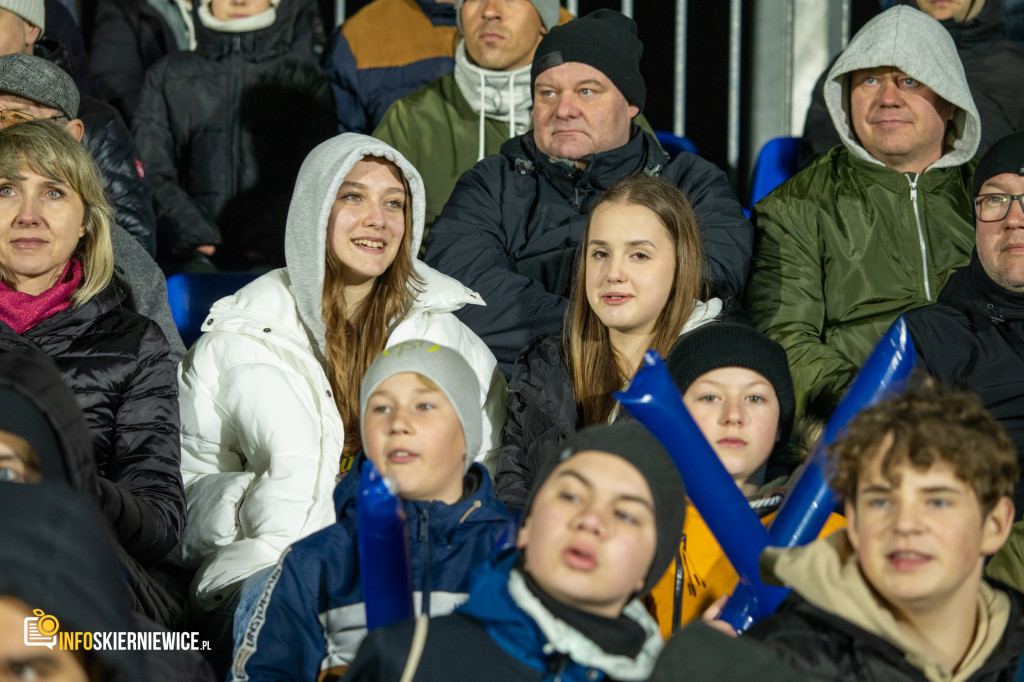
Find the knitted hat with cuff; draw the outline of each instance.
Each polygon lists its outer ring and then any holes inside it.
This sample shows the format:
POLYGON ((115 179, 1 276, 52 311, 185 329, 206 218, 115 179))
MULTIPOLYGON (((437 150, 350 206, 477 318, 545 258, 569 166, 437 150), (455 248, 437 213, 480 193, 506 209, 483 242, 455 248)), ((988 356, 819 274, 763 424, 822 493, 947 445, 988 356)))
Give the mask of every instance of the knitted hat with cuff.
POLYGON ((39 28, 41 32, 45 31, 45 5, 43 0, 0 0, 0 7, 9 11, 15 14, 31 24, 39 28))
POLYGON ((1000 174, 1009 173, 1024 176, 1024 129, 1010 134, 1000 139, 991 146, 982 157, 975 170, 973 186, 975 197, 979 194, 983 184, 990 179, 1000 174))
POLYGON ((446 396, 456 412, 462 427, 466 448, 464 469, 468 472, 481 445, 482 436, 480 394, 479 383, 473 370, 466 360, 454 350, 429 341, 409 340, 386 349, 372 363, 364 376, 360 390, 360 427, 364 449, 366 440, 364 427, 366 406, 371 394, 386 380, 398 373, 409 372, 421 375, 436 384, 446 396))
POLYGON ((614 10, 600 9, 562 25, 553 27, 542 39, 535 53, 531 71, 531 91, 538 76, 547 70, 567 62, 579 62, 593 67, 603 73, 620 91, 628 103, 642 110, 645 102, 646 90, 640 71, 640 59, 644 46, 637 36, 637 27, 633 20, 614 10))

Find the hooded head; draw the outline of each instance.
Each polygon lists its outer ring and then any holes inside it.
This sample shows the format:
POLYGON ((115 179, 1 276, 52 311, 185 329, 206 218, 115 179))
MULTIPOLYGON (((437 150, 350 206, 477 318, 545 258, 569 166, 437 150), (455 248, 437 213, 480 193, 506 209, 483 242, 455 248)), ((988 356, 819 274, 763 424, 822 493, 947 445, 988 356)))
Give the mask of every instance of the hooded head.
POLYGON ((98 488, 96 465, 92 449, 92 439, 79 405, 53 360, 39 350, 25 346, 0 353, 0 431, 12 434, 28 444, 37 459, 42 481, 63 482, 90 495, 95 495, 98 488))
POLYGON ((897 6, 877 15, 858 32, 830 70, 825 85, 825 98, 833 122, 844 144, 854 156, 862 160, 882 165, 887 165, 871 154, 858 139, 852 123, 851 98, 851 74, 860 70, 891 67, 922 84, 954 107, 951 118, 946 124, 941 157, 927 167, 934 168, 958 166, 972 160, 980 140, 980 120, 953 40, 941 24, 922 12, 907 6, 897 6))
POLYGON ((413 165, 388 144, 371 137, 353 133, 345 133, 323 142, 311 151, 300 168, 289 208, 285 237, 285 253, 292 289, 300 316, 323 358, 325 352, 326 332, 323 320, 322 298, 329 217, 340 186, 356 163, 366 157, 383 158, 395 164, 410 189, 405 211, 411 210, 411 218, 405 222, 411 231, 410 255, 418 253, 423 232, 425 208, 425 194, 421 177, 413 165))
MULTIPOLYGON (((132 617, 130 598, 107 526, 94 502, 58 483, 20 485, 6 483, 0 493, 0 525, 5 531, 0 546, 0 597, 16 599, 29 609, 38 610, 57 620, 48 622, 60 632, 127 632, 139 630, 132 617)), ((142 655, 135 651, 94 651, 84 653, 93 656, 102 669, 99 679, 116 681, 147 680, 142 655)), ((47 649, 25 646, 39 654, 47 649)))

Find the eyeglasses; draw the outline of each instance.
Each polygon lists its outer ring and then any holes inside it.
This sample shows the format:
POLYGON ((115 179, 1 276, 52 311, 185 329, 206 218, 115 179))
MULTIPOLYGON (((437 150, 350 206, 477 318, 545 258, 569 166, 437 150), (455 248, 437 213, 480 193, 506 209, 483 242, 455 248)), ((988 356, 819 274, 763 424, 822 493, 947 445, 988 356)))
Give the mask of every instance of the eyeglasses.
POLYGON ((1010 210, 1013 201, 1017 200, 1024 212, 1024 194, 990 193, 978 195, 974 200, 975 216, 980 222, 997 222, 1006 218, 1010 210))
POLYGON ((44 120, 57 120, 66 118, 63 114, 49 117, 37 117, 25 111, 17 109, 0 109, 0 126, 5 127, 37 119, 44 120))

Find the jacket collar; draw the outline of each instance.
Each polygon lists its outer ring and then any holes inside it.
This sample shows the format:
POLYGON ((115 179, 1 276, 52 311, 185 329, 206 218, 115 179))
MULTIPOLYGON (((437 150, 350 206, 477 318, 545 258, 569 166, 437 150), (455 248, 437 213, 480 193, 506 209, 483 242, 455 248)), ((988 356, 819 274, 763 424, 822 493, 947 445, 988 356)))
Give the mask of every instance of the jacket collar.
MULTIPOLYGON (((585 635, 553 616, 528 589, 523 578, 514 567, 519 552, 512 552, 477 573, 470 591, 470 599, 459 611, 482 623, 496 643, 523 663, 542 672, 547 672, 558 655, 570 659, 567 665, 600 670, 613 679, 626 681, 647 680, 663 644, 658 627, 639 600, 633 600, 622 613, 640 625, 648 635, 641 653, 635 659, 607 654, 585 635)), ((565 679, 574 679, 568 674, 565 679)))
POLYGON ((510 159, 516 169, 523 174, 534 173, 543 177, 566 197, 573 199, 574 205, 585 199, 589 203, 596 200, 601 193, 628 173, 642 171, 650 175, 658 175, 670 159, 653 138, 635 124, 631 124, 632 134, 628 142, 621 147, 592 155, 588 167, 581 171, 573 165, 551 159, 539 151, 536 145, 533 129, 502 144, 501 154, 510 159), (597 192, 581 197, 580 193, 597 192))
POLYGON ((1024 320, 1024 295, 1006 289, 993 281, 985 271, 975 248, 969 266, 953 273, 940 294, 938 301, 960 309, 976 308, 980 305, 986 309, 992 323, 997 325, 1003 322, 1024 320))

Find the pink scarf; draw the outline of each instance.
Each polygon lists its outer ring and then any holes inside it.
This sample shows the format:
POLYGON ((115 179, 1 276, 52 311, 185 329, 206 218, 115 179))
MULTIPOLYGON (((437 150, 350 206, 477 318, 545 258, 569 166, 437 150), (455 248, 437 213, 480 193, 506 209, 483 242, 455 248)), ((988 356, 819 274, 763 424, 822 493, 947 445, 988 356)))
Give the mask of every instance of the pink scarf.
POLYGON ((70 305, 70 297, 82 279, 82 268, 77 260, 71 258, 54 286, 37 296, 12 290, 0 281, 0 319, 20 335, 60 311, 67 309, 70 305))

